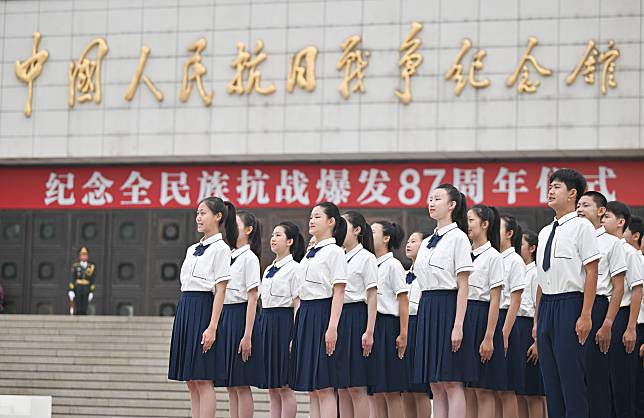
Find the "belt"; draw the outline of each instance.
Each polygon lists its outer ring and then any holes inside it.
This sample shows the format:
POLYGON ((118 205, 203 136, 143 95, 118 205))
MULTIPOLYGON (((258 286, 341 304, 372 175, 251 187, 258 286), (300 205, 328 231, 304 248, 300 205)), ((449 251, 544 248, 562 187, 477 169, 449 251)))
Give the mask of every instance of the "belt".
POLYGON ((90 281, 86 279, 76 279, 75 284, 78 285, 90 285, 90 281))

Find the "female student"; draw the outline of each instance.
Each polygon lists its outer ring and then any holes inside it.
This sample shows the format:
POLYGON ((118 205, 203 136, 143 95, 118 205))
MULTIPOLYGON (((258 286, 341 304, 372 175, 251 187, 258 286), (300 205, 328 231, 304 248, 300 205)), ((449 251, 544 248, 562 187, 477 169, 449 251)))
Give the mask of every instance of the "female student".
POLYGON ((416 330, 418 306, 420 301, 421 291, 413 269, 413 265, 415 261, 422 241, 430 235, 424 232, 415 231, 408 238, 405 249, 405 254, 412 262, 411 268, 406 274, 406 282, 409 288, 409 310, 408 339, 407 349, 405 355, 407 359, 409 384, 407 392, 402 393, 403 402, 405 411, 405 417, 423 417, 427 418, 431 417, 431 403, 430 399, 431 395, 428 385, 416 384, 412 383, 413 377, 413 357, 415 349, 416 330))
POLYGON ((343 305, 345 288, 347 281, 347 265, 344 252, 341 247, 345 238, 347 226, 336 205, 329 202, 322 202, 312 209, 309 222, 309 233, 315 237, 316 243, 307 253, 301 263, 300 272, 300 307, 297 313, 292 346, 289 386, 295 391, 309 391, 310 405, 310 417, 315 418, 337 418, 337 407, 334 388, 337 383, 337 372, 334 354, 338 337, 338 324, 343 305))
POLYGON ((472 242, 472 250, 471 257, 474 269, 469 275, 468 298, 468 307, 465 317, 463 344, 461 350, 468 354, 463 367, 475 370, 475 378, 466 385, 467 417, 494 418, 496 408, 494 391, 504 389, 507 385, 507 375, 503 347, 502 327, 498 320, 501 294, 504 284, 503 258, 499 252, 500 244, 500 217, 496 208, 483 205, 474 205, 468 212, 468 235, 472 242))
POLYGON ((338 377, 337 385, 341 418, 369 417, 369 401, 367 392, 369 368, 373 366, 369 359, 373 345, 376 314, 377 284, 378 274, 371 228, 362 215, 355 211, 348 211, 343 216, 347 224, 347 231, 344 243, 348 272, 343 308, 338 327, 338 343, 336 349, 336 361, 338 377))
POLYGON ((262 309, 258 325, 260 344, 263 348, 266 386, 269 390, 271 418, 295 418, 297 407, 294 393, 288 386, 289 347, 293 330, 294 316, 294 310, 299 306, 299 300, 297 296, 299 262, 303 258, 305 250, 305 243, 298 227, 293 222, 285 221, 275 226, 272 233, 270 243, 271 250, 276 256, 274 262, 265 270, 261 286, 261 292, 262 309))
POLYGON ((373 401, 378 418, 397 418, 402 416, 404 412, 400 392, 408 390, 409 380, 407 372, 408 366, 404 358, 407 344, 408 320, 409 303, 408 298, 408 287, 405 280, 405 271, 400 261, 394 258, 392 251, 399 248, 404 237, 404 232, 398 224, 383 220, 375 222, 372 226, 374 246, 377 259, 378 273, 378 296, 375 340, 372 354, 374 367, 374 373, 370 391, 374 394, 373 401))
POLYGON ((261 230, 259 222, 252 213, 238 210, 236 219, 238 230, 236 249, 232 252, 230 262, 231 278, 227 286, 218 332, 217 359, 217 377, 214 385, 226 387, 229 395, 230 414, 232 418, 252 418, 254 407, 250 386, 264 387, 265 382, 262 347, 259 343, 258 334, 254 333, 254 329, 260 279, 261 230))
POLYGON ((523 335, 522 340, 524 349, 527 353, 528 359, 525 376, 525 390, 519 394, 519 413, 521 418, 545 418, 546 414, 545 407, 545 395, 536 346, 536 342, 532 336, 532 331, 536 301, 537 286, 536 253, 538 245, 538 236, 535 232, 527 230, 523 232, 521 251, 521 256, 526 266, 526 280, 527 286, 523 292, 517 325, 523 329, 529 324, 530 328, 528 335, 523 335))
POLYGON ((212 381, 216 378, 216 356, 214 346, 227 283, 230 278, 230 247, 236 243, 237 239, 236 215, 234 205, 215 197, 208 197, 200 202, 196 214, 197 231, 204 234, 199 243, 191 245, 187 250, 180 274, 181 286, 181 294, 174 321, 171 344, 168 377, 172 380, 186 381, 190 393, 192 418, 213 418, 216 410, 216 399, 212 381))
POLYGON ((414 383, 431 384, 435 417, 465 417, 465 403, 463 382, 471 381, 475 376, 475 370, 467 370, 462 367, 464 357, 460 351, 463 335, 463 323, 467 307, 468 277, 473 268, 470 243, 467 236, 466 197, 450 184, 443 184, 431 192, 428 208, 430 217, 437 221, 437 227, 432 236, 424 240, 420 248, 414 267, 422 293, 418 311, 416 345, 414 357, 414 383))
POLYGON ((499 320, 502 325, 504 350, 506 355, 507 387, 496 393, 503 409, 503 418, 518 417, 518 401, 515 393, 524 391, 525 379, 526 354, 519 332, 513 332, 517 316, 521 303, 521 297, 523 290, 527 285, 525 277, 525 264, 520 256, 522 235, 521 228, 515 218, 508 214, 502 214, 501 218, 500 233, 500 248, 504 269, 504 286, 502 294, 499 320))

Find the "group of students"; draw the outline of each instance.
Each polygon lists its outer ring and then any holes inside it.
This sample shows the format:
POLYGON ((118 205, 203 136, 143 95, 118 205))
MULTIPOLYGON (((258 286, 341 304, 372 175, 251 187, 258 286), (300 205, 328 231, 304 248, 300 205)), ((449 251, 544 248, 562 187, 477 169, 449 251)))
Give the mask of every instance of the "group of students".
POLYGON ((269 244, 276 260, 260 275, 261 226, 255 216, 213 196, 200 201, 195 218, 202 240, 188 248, 181 272, 181 293, 173 328, 168 378, 188 382, 193 418, 213 418, 216 408, 214 387, 227 387, 231 418, 250 418, 254 411, 250 386, 269 389, 271 418, 296 417, 295 391, 309 392, 311 418, 376 418, 429 417, 433 410, 435 417, 545 417, 544 395, 548 417, 635 417, 644 330, 642 299, 644 260, 641 251, 644 224, 621 202, 608 202, 599 192, 586 192, 585 177, 572 169, 562 169, 551 174, 547 205, 555 211, 555 220, 538 233, 524 231, 513 216, 499 213, 496 208, 480 204, 467 209, 465 196, 448 183, 431 191, 427 210, 438 225, 432 234, 416 230, 408 236, 404 252, 413 264, 408 272, 393 254, 406 238, 399 224, 382 219, 369 224, 357 210, 341 214, 337 206, 326 201, 312 208, 308 227, 311 238, 308 247, 297 225, 287 220, 274 226, 269 244), (256 318, 259 300, 262 310, 256 318))

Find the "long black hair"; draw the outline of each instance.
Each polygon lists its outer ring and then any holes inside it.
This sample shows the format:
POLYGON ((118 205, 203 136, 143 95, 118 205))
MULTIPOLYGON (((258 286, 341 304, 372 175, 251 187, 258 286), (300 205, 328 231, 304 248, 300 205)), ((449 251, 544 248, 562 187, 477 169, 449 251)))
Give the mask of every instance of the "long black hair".
POLYGON ((251 251, 261 260, 261 232, 262 228, 260 222, 253 213, 243 210, 239 210, 237 214, 246 228, 251 227, 252 229, 248 236, 248 240, 250 247, 251 251))
POLYGON ((511 239, 511 244, 515 249, 515 250, 519 255, 521 252, 521 242, 523 234, 522 233, 522 229, 520 225, 517 221, 515 217, 507 213, 500 215, 506 225, 506 232, 510 231, 514 232, 511 239))
POLYGON ((231 249, 235 248, 238 236, 238 230, 236 220, 236 210, 233 204, 228 201, 224 201, 218 197, 206 197, 199 202, 204 203, 214 215, 221 213, 222 217, 218 224, 223 227, 224 231, 220 231, 225 241, 231 249))
POLYGON ((287 240, 289 239, 293 240, 293 242, 289 249, 292 256, 295 261, 300 262, 304 256, 305 252, 305 242, 303 237, 298 226, 294 223, 290 221, 283 221, 276 225, 276 227, 280 227, 284 230, 287 240))
POLYGON ((467 220, 467 203, 465 195, 462 193, 451 184, 445 183, 438 186, 439 189, 443 189, 447 192, 449 201, 455 201, 455 207, 452 213, 452 221, 456 223, 461 230, 467 234, 468 229, 467 220))
POLYGON ((350 210, 352 211, 348 211, 344 214, 348 219, 348 221, 354 228, 359 227, 361 232, 358 235, 358 242, 367 250, 375 254, 373 235, 371 227, 366 221, 366 220, 362 214, 356 211, 350 210))
POLYGON ((383 232, 383 236, 387 236, 390 238, 387 244, 388 250, 389 251, 400 248, 401 245, 404 238, 404 230, 399 224, 385 220, 375 221, 374 224, 378 224, 382 226, 383 232))
POLYGON ((338 207, 334 203, 330 202, 323 202, 316 205, 316 207, 320 207, 327 217, 335 219, 335 224, 332 233, 333 239, 334 237, 338 246, 342 247, 346 237, 347 225, 346 220, 341 216, 338 207))
POLYGON ((535 251, 531 253, 531 255, 532 261, 536 261, 536 256, 538 245, 538 235, 533 231, 529 230, 525 230, 524 232, 523 230, 523 239, 524 237, 529 246, 535 246, 535 251))
POLYGON ((496 250, 500 250, 500 216, 498 211, 495 207, 478 204, 471 207, 470 210, 474 211, 481 221, 481 222, 488 222, 487 239, 496 250))

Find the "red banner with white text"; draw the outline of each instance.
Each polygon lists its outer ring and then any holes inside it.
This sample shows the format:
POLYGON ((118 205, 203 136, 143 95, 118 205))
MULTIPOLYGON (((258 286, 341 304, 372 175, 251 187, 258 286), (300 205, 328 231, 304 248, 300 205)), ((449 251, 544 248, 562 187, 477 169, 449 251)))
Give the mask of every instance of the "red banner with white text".
POLYGON ((430 190, 442 183, 452 183, 466 195, 470 203, 483 203, 503 207, 526 207, 543 206, 546 201, 549 174, 556 168, 568 167, 577 169, 585 175, 590 189, 600 191, 610 200, 620 200, 630 205, 644 206, 644 160, 633 161, 608 160, 604 161, 531 162, 397 163, 335 163, 249 164, 74 166, 0 167, 0 209, 90 209, 113 208, 129 209, 194 207, 198 201, 207 196, 218 196, 231 201, 237 206, 252 208, 310 207, 327 200, 346 207, 390 208, 425 207, 430 190))

